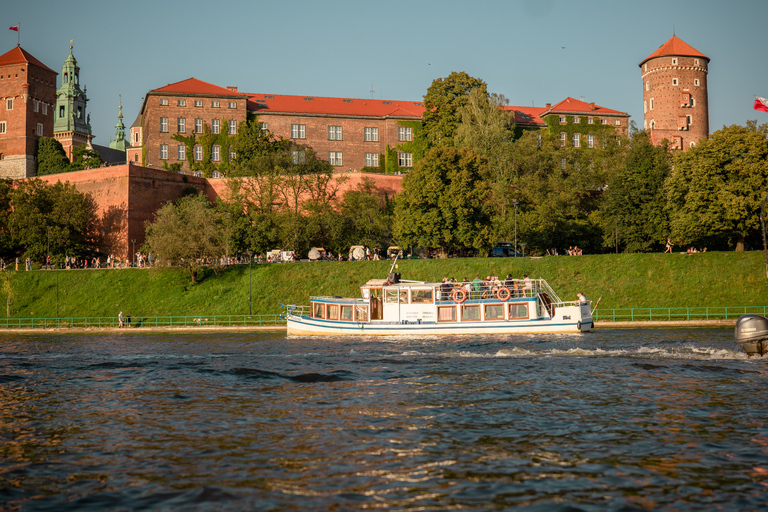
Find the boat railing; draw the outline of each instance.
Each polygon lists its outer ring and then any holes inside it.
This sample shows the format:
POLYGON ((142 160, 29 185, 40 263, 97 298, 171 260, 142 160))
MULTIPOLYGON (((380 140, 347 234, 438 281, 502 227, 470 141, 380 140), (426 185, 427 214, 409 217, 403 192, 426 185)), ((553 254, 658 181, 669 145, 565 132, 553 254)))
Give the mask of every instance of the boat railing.
POLYGON ((305 316, 309 316, 311 312, 310 306, 302 305, 294 305, 292 304, 288 305, 280 303, 281 307, 285 308, 285 312, 280 316, 289 315, 298 316, 302 317, 305 316))
POLYGON ((470 282, 470 289, 467 293, 466 283, 451 283, 450 288, 437 287, 438 300, 445 301, 454 301, 454 290, 464 290, 464 300, 480 300, 497 298, 505 301, 517 298, 534 298, 545 292, 555 306, 572 305, 572 302, 563 302, 556 293, 544 279, 532 279, 527 282, 521 279, 516 279, 509 282, 504 281, 483 285, 480 290, 475 290, 470 282), (503 289, 508 291, 509 297, 506 299, 507 293, 503 289))

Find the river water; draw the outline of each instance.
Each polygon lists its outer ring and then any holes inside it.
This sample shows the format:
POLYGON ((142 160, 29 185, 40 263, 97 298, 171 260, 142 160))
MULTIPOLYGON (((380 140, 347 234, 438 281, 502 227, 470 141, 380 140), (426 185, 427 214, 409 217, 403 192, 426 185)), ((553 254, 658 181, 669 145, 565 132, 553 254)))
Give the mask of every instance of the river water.
POLYGON ((734 342, 732 329, 603 330, 582 335, 480 336, 425 338, 288 337, 280 332, 243 333, 66 335, 48 334, 0 337, 0 510, 492 510, 569 511, 586 510, 768 510, 768 360, 747 358, 734 342))

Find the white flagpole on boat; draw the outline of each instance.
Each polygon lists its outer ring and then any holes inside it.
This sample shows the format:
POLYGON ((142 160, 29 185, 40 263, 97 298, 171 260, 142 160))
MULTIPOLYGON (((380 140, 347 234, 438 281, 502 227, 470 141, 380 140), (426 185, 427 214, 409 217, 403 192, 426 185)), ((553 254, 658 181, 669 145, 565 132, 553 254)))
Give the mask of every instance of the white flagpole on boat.
POLYGON ((597 309, 599 305, 599 303, 602 297, 602 294, 597 301, 594 308, 593 310, 592 308, 591 315, 594 315, 594 313, 597 309))

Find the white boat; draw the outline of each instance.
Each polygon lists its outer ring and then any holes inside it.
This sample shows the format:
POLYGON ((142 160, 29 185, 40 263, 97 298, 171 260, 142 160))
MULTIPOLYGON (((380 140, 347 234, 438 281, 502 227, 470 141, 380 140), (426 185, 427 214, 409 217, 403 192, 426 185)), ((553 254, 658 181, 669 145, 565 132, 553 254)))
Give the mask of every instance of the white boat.
POLYGON ((516 280, 469 290, 462 284, 399 280, 399 274, 390 274, 389 279, 373 279, 362 285, 360 298, 351 298, 315 296, 310 297, 310 306, 286 305, 287 334, 309 335, 346 334, 379 335, 562 333, 589 332, 593 327, 591 301, 562 301, 544 279, 516 280))

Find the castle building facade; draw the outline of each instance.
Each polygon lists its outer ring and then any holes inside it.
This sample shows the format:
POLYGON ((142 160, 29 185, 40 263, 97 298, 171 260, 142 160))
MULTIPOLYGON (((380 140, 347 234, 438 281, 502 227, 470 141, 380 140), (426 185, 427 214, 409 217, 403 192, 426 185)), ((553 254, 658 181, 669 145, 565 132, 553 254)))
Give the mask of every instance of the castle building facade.
POLYGON ((18 45, 16 47, 0 56, 0 178, 20 179, 35 176, 37 171, 36 154, 37 140, 42 136, 53 137, 53 120, 56 101, 56 73, 18 45))
POLYGON ((658 49, 639 64, 643 81, 644 129, 648 131, 652 142, 658 145, 666 138, 669 142, 672 149, 684 150, 694 145, 700 140, 709 137, 709 127, 707 80, 709 58, 674 35, 658 49))

